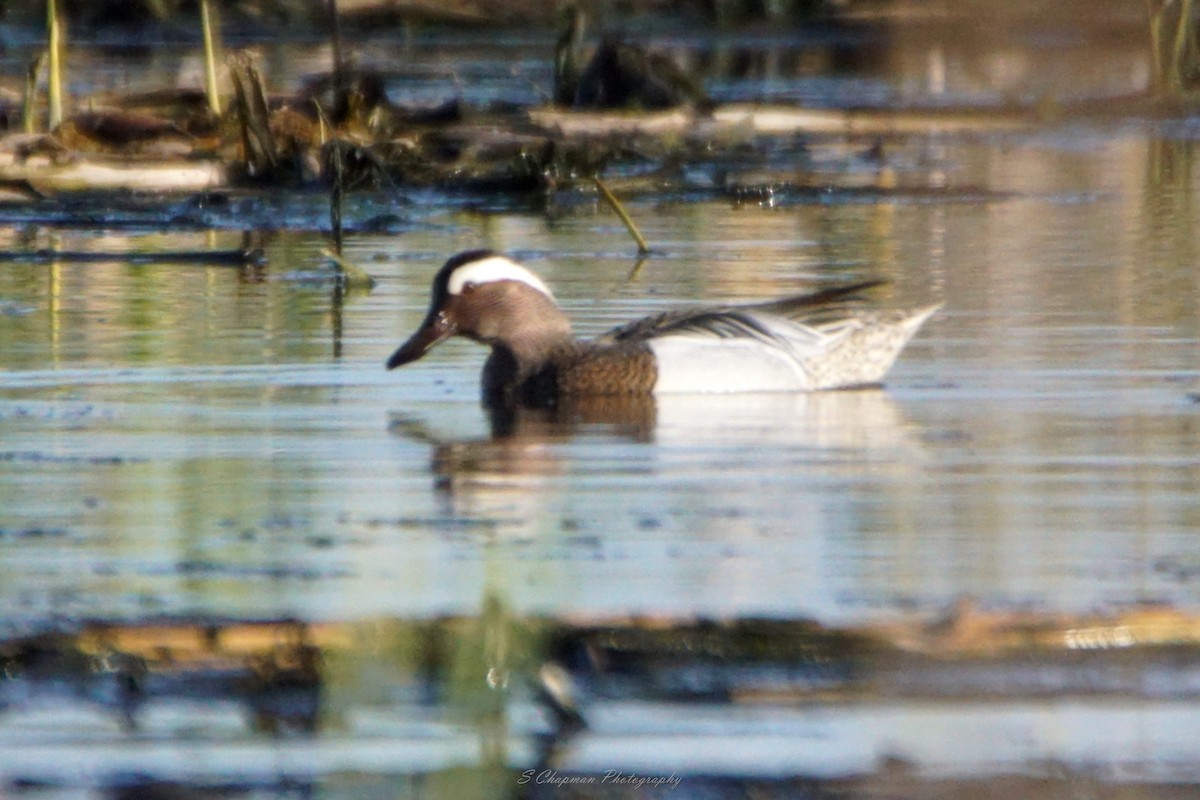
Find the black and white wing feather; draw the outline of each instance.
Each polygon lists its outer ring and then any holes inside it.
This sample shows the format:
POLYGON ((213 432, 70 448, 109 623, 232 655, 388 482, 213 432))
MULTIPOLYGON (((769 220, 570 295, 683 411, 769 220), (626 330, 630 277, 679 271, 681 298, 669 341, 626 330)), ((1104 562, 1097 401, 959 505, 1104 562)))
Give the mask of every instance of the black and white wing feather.
POLYGON ((860 293, 885 283, 877 280, 824 290, 810 294, 757 304, 673 310, 625 324, 600 335, 596 340, 597 344, 611 344, 643 341, 670 335, 708 335, 723 339, 746 338, 776 345, 781 343, 779 324, 772 324, 772 317, 790 321, 787 338, 793 338, 804 327, 813 328, 845 318, 861 305, 860 293))

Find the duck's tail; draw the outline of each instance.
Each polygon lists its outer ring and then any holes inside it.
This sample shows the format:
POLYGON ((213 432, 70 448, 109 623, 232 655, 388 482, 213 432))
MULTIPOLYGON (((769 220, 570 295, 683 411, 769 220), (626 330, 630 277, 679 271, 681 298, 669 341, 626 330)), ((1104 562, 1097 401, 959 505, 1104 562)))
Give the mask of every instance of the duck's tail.
POLYGON ((943 306, 938 303, 912 309, 872 312, 823 325, 818 328, 827 338, 823 352, 804 360, 805 367, 816 389, 844 388, 877 384, 881 382, 904 348, 928 318, 943 306))

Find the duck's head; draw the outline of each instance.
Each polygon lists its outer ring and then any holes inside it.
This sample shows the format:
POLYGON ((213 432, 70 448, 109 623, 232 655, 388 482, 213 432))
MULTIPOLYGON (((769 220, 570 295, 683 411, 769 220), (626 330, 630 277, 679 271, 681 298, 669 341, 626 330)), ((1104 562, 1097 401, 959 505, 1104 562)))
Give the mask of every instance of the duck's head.
POLYGON ((525 351, 536 351, 571 336, 569 323, 558 307, 549 288, 533 273, 508 257, 491 250, 470 250, 451 257, 434 277, 430 309, 421 326, 387 361, 387 368, 392 369, 417 360, 437 344, 454 335, 460 335, 488 345, 506 347, 518 356, 525 351))

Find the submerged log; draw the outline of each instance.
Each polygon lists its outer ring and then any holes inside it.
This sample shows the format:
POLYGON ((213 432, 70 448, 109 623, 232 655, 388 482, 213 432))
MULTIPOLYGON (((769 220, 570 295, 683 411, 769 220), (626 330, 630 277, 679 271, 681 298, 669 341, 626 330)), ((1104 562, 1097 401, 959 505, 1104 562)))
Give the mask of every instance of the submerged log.
POLYGON ((530 122, 542 128, 566 136, 644 135, 648 136, 687 135, 691 137, 725 136, 731 134, 780 136, 802 134, 825 135, 921 135, 944 133, 1005 131, 1029 127, 1038 121, 1032 113, 1023 112, 971 110, 961 111, 915 111, 812 109, 798 107, 730 104, 705 112, 682 108, 650 113, 619 111, 572 111, 550 108, 533 109, 529 113, 530 122))
POLYGON ((1038 122, 1033 113, 1002 110, 941 110, 811 109, 783 106, 727 105, 712 112, 712 121, 718 128, 735 129, 749 129, 760 135, 789 135, 798 133, 850 135, 922 135, 965 132, 984 133, 1025 128, 1038 122))
POLYGON ((0 151, 0 181, 24 181, 40 191, 59 192, 82 191, 111 191, 122 190, 169 193, 196 192, 229 186, 229 170, 227 165, 215 160, 197 160, 151 161, 99 156, 93 157, 70 156, 63 159, 40 154, 24 157, 17 153, 0 151))
POLYGON ((125 148, 171 137, 187 138, 187 134, 173 121, 149 115, 120 111, 104 112, 82 112, 74 115, 63 125, 70 127, 72 133, 105 147, 125 148))

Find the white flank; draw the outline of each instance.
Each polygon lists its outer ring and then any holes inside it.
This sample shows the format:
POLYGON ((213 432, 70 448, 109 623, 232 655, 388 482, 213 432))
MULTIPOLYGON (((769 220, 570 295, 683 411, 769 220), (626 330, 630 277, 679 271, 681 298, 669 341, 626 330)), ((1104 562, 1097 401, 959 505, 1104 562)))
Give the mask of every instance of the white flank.
POLYGON ((553 299, 553 295, 549 288, 535 275, 529 270, 505 256, 495 255, 461 265, 451 273, 447 287, 450 294, 457 295, 461 293, 464 286, 469 283, 478 284, 508 280, 524 283, 553 299))
POLYGON ((648 343, 655 356, 658 376, 654 389, 655 394, 746 392, 792 392, 842 388, 875 384, 882 381, 898 355, 923 322, 941 306, 936 305, 907 312, 869 312, 816 328, 776 316, 757 315, 756 322, 771 331, 775 341, 754 337, 720 337, 689 333, 652 338, 648 343))
POLYGON ((654 390, 655 394, 686 393, 764 392, 808 391, 814 388, 812 380, 799 362, 782 349, 766 346, 754 339, 724 339, 681 336, 664 336, 647 342, 654 353, 658 374, 654 390))

